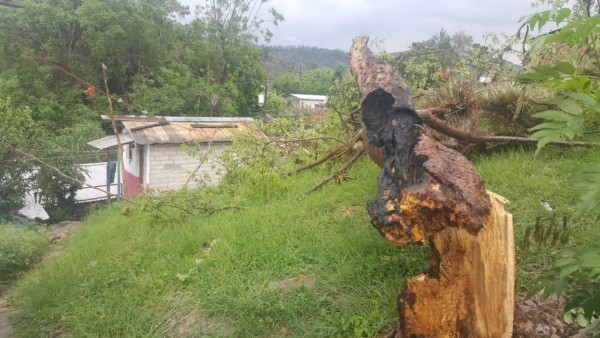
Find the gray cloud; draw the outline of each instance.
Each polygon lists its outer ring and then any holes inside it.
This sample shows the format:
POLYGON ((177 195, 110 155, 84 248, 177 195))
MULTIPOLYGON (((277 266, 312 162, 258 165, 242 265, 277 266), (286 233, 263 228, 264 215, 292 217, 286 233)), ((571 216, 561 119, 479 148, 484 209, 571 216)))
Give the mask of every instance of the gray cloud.
MULTIPOLYGON (((514 34, 518 28, 518 19, 538 9, 532 9, 528 0, 457 0, 451 1, 435 0, 271 0, 265 5, 274 8, 285 16, 285 21, 271 28, 274 35, 271 45, 304 45, 348 50, 354 37, 358 35, 367 35, 373 38, 384 39, 383 48, 390 52, 405 50, 411 42, 424 40, 439 32, 442 27, 450 33, 464 31, 472 36, 478 41, 483 41, 482 36, 489 33, 514 34)), ((195 5, 204 3, 203 0, 181 0, 193 9, 195 5)))

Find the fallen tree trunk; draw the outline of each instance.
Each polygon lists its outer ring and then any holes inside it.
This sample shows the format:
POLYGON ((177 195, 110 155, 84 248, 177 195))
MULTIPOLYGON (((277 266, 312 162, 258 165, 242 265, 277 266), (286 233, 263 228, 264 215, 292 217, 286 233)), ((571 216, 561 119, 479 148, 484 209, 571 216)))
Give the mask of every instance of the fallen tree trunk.
POLYGON ((432 269, 407 281, 398 301, 400 317, 396 337, 510 337, 512 333, 514 298, 514 248, 511 216, 503 210, 504 198, 485 191, 484 184, 467 159, 461 154, 440 144, 428 135, 417 112, 413 111, 411 93, 401 77, 396 74, 391 66, 377 63, 367 46, 368 37, 356 37, 350 52, 350 67, 360 89, 362 116, 368 141, 365 147, 373 158, 377 148, 383 148, 383 169, 378 180, 378 194, 368 207, 372 224, 386 240, 397 246, 430 242, 432 269))
MULTIPOLYGON (((423 124, 438 132, 462 142, 465 142, 472 145, 480 145, 490 143, 498 144, 499 143, 524 144, 536 144, 539 140, 525 137, 498 135, 480 135, 466 132, 448 125, 435 116, 441 113, 445 113, 445 110, 440 108, 433 108, 431 109, 419 109, 415 111, 417 115, 423 124)), ((361 137, 366 146, 368 153, 371 157, 379 166, 383 166, 383 149, 368 144, 366 133, 362 133, 361 137)), ((548 144, 564 147, 586 147, 597 146, 600 144, 581 141, 569 141, 557 140, 548 144)), ((462 149, 454 149, 459 151, 462 149)))
MULTIPOLYGON (((525 137, 511 136, 483 135, 479 135, 466 132, 453 127, 446 124, 435 116, 435 113, 441 111, 445 112, 445 110, 437 108, 438 109, 420 109, 416 111, 421 121, 434 130, 458 140, 476 144, 487 143, 501 142, 535 144, 539 140, 525 137)), ((580 141, 554 141, 548 144, 568 147, 579 146, 587 147, 588 146, 597 146, 598 144, 580 141)))

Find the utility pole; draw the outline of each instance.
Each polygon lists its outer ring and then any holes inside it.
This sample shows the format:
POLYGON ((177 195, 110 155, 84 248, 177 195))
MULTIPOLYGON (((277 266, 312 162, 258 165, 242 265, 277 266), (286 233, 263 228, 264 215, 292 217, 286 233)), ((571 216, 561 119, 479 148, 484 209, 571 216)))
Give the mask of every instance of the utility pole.
POLYGON ((294 73, 299 74, 300 88, 302 91, 302 75, 304 72, 302 70, 302 65, 299 66, 299 71, 298 71, 294 73))
MULTIPOLYGON (((112 100, 111 98, 107 80, 107 66, 103 63, 101 63, 103 75, 106 94, 108 101, 109 107, 109 111, 112 127, 115 134, 116 139, 117 143, 118 154, 117 158, 120 163, 121 172, 125 175, 124 157, 122 144, 120 140, 119 132, 116 126, 116 123, 114 117, 112 104, 112 100)), ((126 188, 128 184, 126 180, 124 175, 123 184, 123 193, 128 193, 126 188)), ((124 197, 122 194, 120 197, 124 197)))
POLYGON ((264 100, 263 109, 265 114, 267 113, 267 109, 268 89, 269 81, 270 80, 266 79, 264 81, 264 100))

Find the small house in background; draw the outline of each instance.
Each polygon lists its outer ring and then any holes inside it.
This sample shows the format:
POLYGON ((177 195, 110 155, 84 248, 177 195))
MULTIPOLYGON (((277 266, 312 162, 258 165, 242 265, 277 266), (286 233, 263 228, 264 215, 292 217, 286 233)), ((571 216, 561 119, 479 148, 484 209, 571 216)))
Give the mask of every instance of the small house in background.
POLYGON ((296 94, 287 94, 284 98, 293 106, 304 108, 313 109, 318 107, 323 108, 326 106, 327 100, 327 96, 323 95, 296 94))
MULTIPOLYGON (((197 182, 192 177, 209 177, 209 184, 215 184, 219 182, 220 176, 218 172, 219 164, 214 161, 231 143, 233 139, 249 126, 252 118, 196 117, 129 116, 121 116, 113 116, 122 129, 120 136, 120 141, 123 146, 123 162, 125 171, 123 176, 125 185, 124 197, 129 197, 137 195, 144 189, 167 190, 179 189, 185 186, 192 188, 197 186, 197 182), (201 162, 199 158, 190 155, 182 144, 200 144, 202 150, 209 157, 201 162)), ((113 135, 101 139, 88 142, 91 146, 101 149, 117 148, 117 138, 113 135)), ((102 116, 103 120, 110 120, 109 116, 102 116)))

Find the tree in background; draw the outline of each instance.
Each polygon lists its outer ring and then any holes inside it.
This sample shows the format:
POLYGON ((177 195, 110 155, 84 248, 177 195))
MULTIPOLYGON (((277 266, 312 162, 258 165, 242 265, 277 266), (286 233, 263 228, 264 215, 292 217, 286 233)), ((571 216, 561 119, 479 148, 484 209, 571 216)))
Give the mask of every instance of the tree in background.
POLYGON ((282 93, 287 94, 293 93, 298 94, 307 94, 326 95, 333 84, 335 80, 341 80, 347 72, 347 68, 339 63, 335 69, 323 66, 310 69, 299 74, 289 73, 283 75, 278 80, 274 82, 273 87, 282 93))
POLYGON ((283 19, 273 8, 266 12, 261 9, 265 1, 210 1, 198 12, 200 16, 190 24, 183 25, 173 19, 190 13, 188 9, 175 0, 152 1, 116 0, 101 1, 97 0, 82 1, 62 0, 53 2, 45 1, 30 4, 19 10, 0 8, 0 30, 18 43, 78 77, 74 79, 32 56, 14 43, 4 39, 0 43, 0 62, 8 64, 0 70, 0 92, 9 91, 14 103, 28 104, 32 108, 34 119, 62 116, 51 123, 61 127, 65 117, 77 110, 87 111, 77 116, 89 119, 96 114, 88 112, 105 109, 106 101, 97 99, 92 101, 85 100, 81 94, 89 82, 102 89, 101 62, 108 66, 109 90, 124 103, 115 107, 121 112, 136 112, 160 109, 160 114, 177 115, 253 115, 259 111, 255 98, 265 77, 260 61, 261 52, 254 44, 255 38, 269 39, 268 24, 277 23, 283 19), (272 20, 265 20, 266 13, 272 16, 272 20), (213 98, 216 94, 219 98, 215 106, 213 98))
MULTIPOLYGON (((270 24, 276 25, 285 18, 273 8, 264 9, 265 0, 207 0, 205 6, 197 6, 196 13, 198 20, 202 21, 201 25, 195 25, 196 29, 201 27, 202 33, 215 53, 207 67, 207 81, 208 85, 236 86, 238 96, 226 96, 227 92, 220 93, 222 102, 230 101, 235 103, 238 109, 248 115, 258 110, 256 99, 265 76, 260 61, 262 53, 254 44, 261 40, 269 42, 272 36, 268 26, 270 24)), ((218 115, 231 115, 225 112, 218 115)))
POLYGON ((285 95, 296 93, 302 93, 301 87, 300 80, 298 76, 293 74, 285 74, 278 79, 278 80, 274 82, 273 87, 279 92, 285 95))
POLYGON ((413 42, 408 50, 400 53, 397 57, 397 69, 414 89, 426 89, 430 87, 440 79, 440 74, 454 71, 469 76, 476 80, 481 76, 486 76, 490 73, 494 74, 500 71, 504 64, 503 60, 499 57, 497 52, 486 46, 473 42, 473 38, 462 31, 449 35, 443 27, 440 32, 427 40, 420 42, 413 42))
POLYGON ((302 88, 303 93, 310 94, 315 94, 326 95, 329 89, 333 84, 335 77, 335 70, 328 67, 319 67, 307 71, 303 77, 301 82, 302 88))

